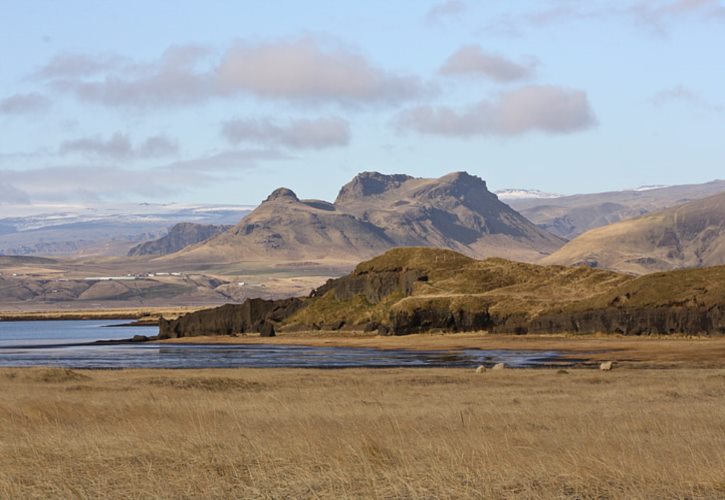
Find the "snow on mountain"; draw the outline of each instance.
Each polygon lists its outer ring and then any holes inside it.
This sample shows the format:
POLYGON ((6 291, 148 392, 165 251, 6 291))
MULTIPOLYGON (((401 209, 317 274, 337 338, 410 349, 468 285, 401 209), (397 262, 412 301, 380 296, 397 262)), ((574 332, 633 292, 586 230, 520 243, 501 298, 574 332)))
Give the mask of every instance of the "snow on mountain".
POLYGON ((646 191, 647 191, 669 187, 668 185, 644 185, 633 189, 633 191, 641 192, 646 191))
POLYGON ((503 189, 495 192, 499 199, 503 200, 524 199, 547 199, 558 198, 564 195, 549 193, 534 189, 503 189))

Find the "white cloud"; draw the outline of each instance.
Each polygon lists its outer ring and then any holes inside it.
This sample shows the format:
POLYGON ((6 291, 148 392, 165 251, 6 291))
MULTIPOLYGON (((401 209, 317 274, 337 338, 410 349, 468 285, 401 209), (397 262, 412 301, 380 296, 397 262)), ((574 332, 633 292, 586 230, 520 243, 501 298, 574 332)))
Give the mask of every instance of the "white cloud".
POLYGON ((209 53, 207 48, 196 46, 172 46, 165 51, 157 61, 151 64, 141 64, 125 62, 122 58, 114 59, 120 64, 104 66, 104 71, 94 71, 81 74, 63 74, 63 71, 45 72, 45 77, 56 89, 72 93, 80 99, 112 106, 155 107, 194 103, 206 100, 214 94, 212 76, 206 68, 200 69, 209 53))
POLYGON ((153 136, 146 139, 137 145, 133 145, 127 134, 115 133, 106 140, 99 137, 86 137, 63 142, 58 150, 62 155, 78 153, 88 156, 115 159, 134 159, 158 157, 172 155, 178 153, 178 144, 170 139, 163 136, 153 136))
POLYGON ((335 43, 324 43, 313 37, 256 44, 237 42, 217 60, 207 48, 196 46, 179 46, 168 48, 156 62, 149 64, 132 63, 120 57, 91 58, 80 54, 57 56, 35 75, 59 90, 71 93, 80 99, 112 106, 157 107, 189 104, 238 95, 251 95, 257 98, 312 103, 336 103, 346 105, 392 104, 413 98, 423 93, 423 87, 417 78, 390 72, 373 64, 360 53, 335 43))
POLYGON ((16 94, 0 100, 0 114, 22 114, 33 113, 47 110, 51 105, 51 101, 45 96, 39 93, 31 92, 32 93, 16 94))
POLYGON ((461 48, 451 55, 439 70, 440 74, 451 76, 463 75, 476 76, 483 76, 499 82, 509 82, 531 78, 534 74, 537 63, 534 59, 521 63, 517 63, 497 54, 484 51, 479 45, 468 45, 461 48))
POLYGON ((356 104, 394 103, 408 99, 421 93, 421 85, 416 78, 392 74, 372 64, 361 54, 337 45, 324 45, 312 37, 295 40, 286 40, 270 43, 253 45, 240 42, 227 51, 218 68, 218 82, 223 93, 250 93, 261 98, 314 102, 334 102, 347 105, 356 104))
POLYGON ((235 145, 244 142, 259 143, 274 146, 281 146, 293 149, 322 149, 348 145, 350 140, 350 127, 347 121, 338 117, 325 117, 314 119, 302 119, 292 120, 285 124, 280 124, 267 118, 263 119, 241 119, 228 121, 222 124, 222 133, 227 140, 235 145))
POLYGON ((444 106, 420 106, 401 112, 394 122, 399 130, 415 131, 419 133, 455 137, 467 137, 491 135, 506 136, 515 136, 534 131, 556 134, 569 133, 586 129, 596 125, 596 119, 585 92, 554 86, 536 85, 524 87, 501 94, 495 100, 483 100, 465 108, 459 110, 444 106))

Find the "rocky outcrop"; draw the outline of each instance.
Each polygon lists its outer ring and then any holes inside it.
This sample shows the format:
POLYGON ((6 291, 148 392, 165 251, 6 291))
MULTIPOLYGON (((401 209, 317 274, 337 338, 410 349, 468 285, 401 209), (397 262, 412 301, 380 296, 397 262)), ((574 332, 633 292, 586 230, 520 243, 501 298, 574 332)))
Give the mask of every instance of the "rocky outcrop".
POLYGON ((209 239, 227 230, 233 226, 217 225, 210 225, 191 223, 180 223, 171 227, 167 235, 156 240, 143 243, 131 248, 128 253, 128 256, 159 255, 166 255, 181 250, 186 247, 209 239))
POLYGON ((494 259, 477 261, 451 251, 422 248, 393 250, 360 265, 349 275, 329 281, 306 298, 278 300, 251 299, 240 305, 230 305, 190 314, 160 326, 163 338, 199 335, 224 335, 253 332, 267 336, 288 330, 346 329, 376 331, 382 335, 400 335, 432 331, 486 331, 518 334, 537 333, 616 333, 628 335, 665 334, 725 334, 725 267, 679 271, 637 277, 587 268, 546 267, 494 259))

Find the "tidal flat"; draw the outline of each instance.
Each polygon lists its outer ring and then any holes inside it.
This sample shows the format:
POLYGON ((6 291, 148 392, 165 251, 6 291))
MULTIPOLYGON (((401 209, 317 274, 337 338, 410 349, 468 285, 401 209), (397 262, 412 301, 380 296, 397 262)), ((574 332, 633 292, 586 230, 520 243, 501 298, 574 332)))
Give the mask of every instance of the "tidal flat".
POLYGON ((392 498, 722 498, 725 494, 725 368, 633 369, 622 367, 609 372, 587 369, 529 369, 476 372, 471 369, 351 369, 73 370, 57 368, 0 368, 0 498, 136 497, 173 498, 392 498))

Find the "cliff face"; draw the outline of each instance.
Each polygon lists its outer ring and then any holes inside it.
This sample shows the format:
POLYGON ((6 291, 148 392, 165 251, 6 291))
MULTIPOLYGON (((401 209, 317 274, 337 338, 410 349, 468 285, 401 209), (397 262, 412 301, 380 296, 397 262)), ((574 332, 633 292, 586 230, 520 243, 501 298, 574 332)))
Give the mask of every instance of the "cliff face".
POLYGON ((349 275, 330 281, 305 298, 275 301, 249 300, 245 303, 189 314, 174 322, 162 322, 161 336, 167 338, 193 335, 325 329, 377 330, 381 334, 399 335, 435 330, 512 332, 518 334, 568 332, 577 333, 668 334, 672 333, 709 334, 725 333, 725 267, 660 273, 639 277, 583 267, 539 266, 494 259, 478 261, 451 251, 422 248, 394 249, 381 256, 361 264, 349 275))

